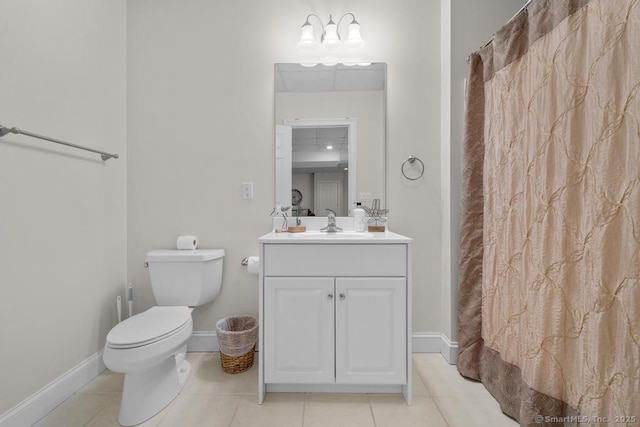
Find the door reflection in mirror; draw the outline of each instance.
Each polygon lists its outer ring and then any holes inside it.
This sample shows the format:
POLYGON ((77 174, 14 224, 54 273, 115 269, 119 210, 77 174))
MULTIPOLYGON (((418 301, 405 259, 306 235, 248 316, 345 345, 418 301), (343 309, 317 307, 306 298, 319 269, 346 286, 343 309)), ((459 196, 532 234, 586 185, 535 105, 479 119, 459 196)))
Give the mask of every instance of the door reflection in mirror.
POLYGON ((309 68, 296 64, 276 64, 275 73, 276 174, 275 205, 293 206, 293 215, 325 215, 325 208, 333 209, 341 216, 347 216, 358 200, 368 205, 375 198, 385 200, 385 108, 386 64, 378 63, 368 67, 326 66, 320 65, 309 68), (292 189, 298 190, 303 200, 294 204, 292 189))

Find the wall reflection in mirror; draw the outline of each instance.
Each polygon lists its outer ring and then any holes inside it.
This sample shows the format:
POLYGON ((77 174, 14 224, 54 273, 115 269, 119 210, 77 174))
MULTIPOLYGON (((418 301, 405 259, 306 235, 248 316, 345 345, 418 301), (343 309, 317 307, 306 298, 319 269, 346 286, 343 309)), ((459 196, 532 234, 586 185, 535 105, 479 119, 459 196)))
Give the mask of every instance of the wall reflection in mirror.
POLYGON ((298 64, 275 64, 275 119, 276 205, 292 207, 292 215, 326 215, 326 209, 332 209, 340 216, 347 216, 357 201, 369 206, 374 198, 380 198, 385 203, 385 182, 386 64, 374 63, 369 66, 348 66, 342 65, 305 67, 298 64))

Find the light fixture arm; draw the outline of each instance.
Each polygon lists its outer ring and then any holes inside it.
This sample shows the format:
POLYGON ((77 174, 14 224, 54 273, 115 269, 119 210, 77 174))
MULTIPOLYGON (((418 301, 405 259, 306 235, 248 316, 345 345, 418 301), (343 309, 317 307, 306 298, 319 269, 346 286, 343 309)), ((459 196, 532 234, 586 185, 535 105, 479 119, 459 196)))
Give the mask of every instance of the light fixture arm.
POLYGON ((342 21, 347 15, 351 15, 351 16, 353 19, 351 23, 352 24, 354 23, 359 25, 359 23, 356 19, 355 15, 353 13, 349 12, 347 12, 341 17, 338 23, 338 30, 340 27, 340 25, 342 21))
POLYGON ((303 27, 307 25, 313 26, 312 25, 309 20, 311 17, 315 17, 318 21, 320 24, 322 30, 321 39, 324 38, 325 32, 325 27, 323 23, 322 22, 321 18, 317 15, 313 13, 307 16, 305 22, 302 27, 303 27))

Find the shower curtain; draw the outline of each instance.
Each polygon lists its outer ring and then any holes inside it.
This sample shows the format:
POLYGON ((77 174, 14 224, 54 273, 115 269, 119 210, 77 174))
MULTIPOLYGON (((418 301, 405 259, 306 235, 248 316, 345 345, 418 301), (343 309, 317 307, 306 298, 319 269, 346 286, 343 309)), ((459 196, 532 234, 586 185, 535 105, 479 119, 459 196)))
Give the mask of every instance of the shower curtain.
POLYGON ((500 404, 503 411, 524 426, 591 425, 640 426, 640 0, 533 0, 526 10, 495 33, 491 43, 470 56, 467 87, 459 305, 458 370, 463 376, 481 381, 500 404))

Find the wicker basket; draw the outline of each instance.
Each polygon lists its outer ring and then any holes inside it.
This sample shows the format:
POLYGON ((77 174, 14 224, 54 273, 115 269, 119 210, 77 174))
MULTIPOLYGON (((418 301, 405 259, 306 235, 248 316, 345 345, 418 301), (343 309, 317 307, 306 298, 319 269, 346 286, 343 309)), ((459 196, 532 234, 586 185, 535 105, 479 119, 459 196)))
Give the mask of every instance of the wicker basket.
POLYGON ((249 369, 253 365, 255 345, 249 352, 242 356, 236 357, 228 356, 220 351, 221 366, 224 372, 231 374, 241 373, 249 369))
POLYGON ((229 317, 219 320, 216 327, 222 367, 225 372, 233 374, 245 371, 252 366, 257 338, 258 330, 258 323, 256 318, 251 316, 237 316, 233 317, 229 317))

